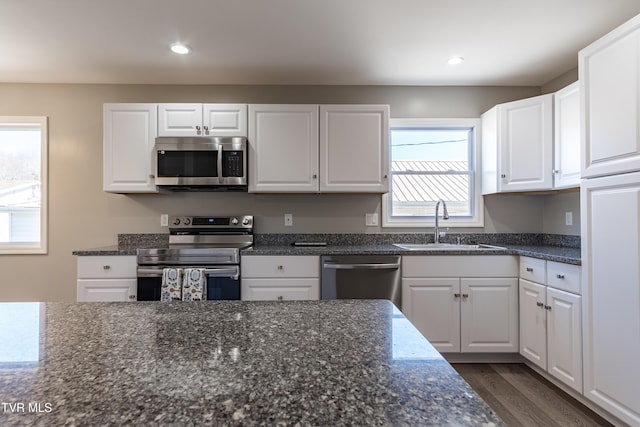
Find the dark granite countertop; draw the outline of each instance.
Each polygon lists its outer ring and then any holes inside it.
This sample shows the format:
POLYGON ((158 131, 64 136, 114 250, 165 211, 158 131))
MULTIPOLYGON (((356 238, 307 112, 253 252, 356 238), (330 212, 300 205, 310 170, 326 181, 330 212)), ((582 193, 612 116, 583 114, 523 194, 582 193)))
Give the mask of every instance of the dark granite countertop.
POLYGON ((367 255, 372 254, 392 254, 405 256, 422 255, 523 255, 547 260, 579 265, 581 264, 580 248, 572 248, 548 246, 504 245, 504 249, 485 249, 481 250, 451 249, 408 250, 391 245, 357 246, 297 247, 281 245, 255 245, 241 252, 241 256, 258 255, 336 255, 359 254, 367 255))
POLYGON ((174 302, 82 303, 0 303, 0 341, 2 345, 0 368, 0 426, 47 425, 293 425, 330 426, 349 425, 387 426, 504 425, 486 404, 388 300, 341 300, 333 301, 265 302, 213 301, 193 303, 174 302))
MULTIPOLYGON (((503 246, 507 249, 485 250, 481 251, 457 250, 437 250, 419 251, 402 249, 392 245, 382 245, 358 245, 354 246, 344 245, 320 247, 293 247, 289 245, 257 245, 241 251, 241 256, 262 255, 332 255, 361 254, 365 255, 376 254, 390 254, 407 256, 418 255, 495 255, 506 254, 526 256, 575 265, 581 265, 581 248, 558 247, 554 246, 515 245, 503 246)), ((72 255, 87 256, 132 255, 136 255, 136 247, 127 247, 110 246, 106 247, 74 251, 72 255)))

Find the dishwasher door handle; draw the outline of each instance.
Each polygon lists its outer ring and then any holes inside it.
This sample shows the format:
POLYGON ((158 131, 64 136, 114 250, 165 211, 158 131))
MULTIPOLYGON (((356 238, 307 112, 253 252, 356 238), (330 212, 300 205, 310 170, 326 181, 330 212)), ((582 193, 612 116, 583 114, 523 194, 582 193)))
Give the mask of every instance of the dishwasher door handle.
POLYGON ((400 263, 353 263, 349 264, 333 263, 323 263, 323 268, 326 269, 382 269, 390 269, 394 270, 400 267, 400 263))

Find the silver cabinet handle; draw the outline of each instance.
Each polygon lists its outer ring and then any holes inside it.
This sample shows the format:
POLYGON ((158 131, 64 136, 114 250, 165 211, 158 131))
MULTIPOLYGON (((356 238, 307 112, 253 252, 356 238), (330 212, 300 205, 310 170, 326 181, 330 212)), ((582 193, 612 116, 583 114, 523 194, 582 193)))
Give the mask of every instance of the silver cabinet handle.
POLYGON ((533 272, 533 268, 529 267, 526 267, 526 271, 529 272, 533 272))
POLYGON ((203 126, 203 129, 205 134, 209 134, 209 131, 208 126, 203 126))
POLYGON ((136 298, 136 295, 129 295, 129 300, 136 300, 137 296, 136 298))
POLYGON ((278 264, 277 269, 281 271, 284 270, 284 266, 283 265, 279 265, 278 264))
POLYGON ((556 278, 557 277, 559 279, 563 279, 566 277, 562 274, 557 274, 556 278))
POLYGON ((461 294, 459 293, 454 293, 454 297, 456 298, 460 298, 461 296, 461 294))
POLYGON ((103 265, 103 270, 105 270, 106 271, 111 269, 111 266, 109 265, 103 265))
POLYGON ((317 179, 317 174, 313 174, 312 177, 313 179, 317 179))
POLYGON ((279 301, 283 301, 284 299, 284 297, 282 296, 278 296, 277 299, 279 301))
POLYGON ((551 311, 552 307, 547 305, 544 306, 544 307, 547 311, 551 311))
POLYGON ((543 308, 544 306, 545 305, 541 302, 536 302, 536 305, 539 307, 543 308))
POLYGON ((464 298, 468 298, 469 296, 469 294, 463 293, 462 296, 464 298))
POLYGON ((506 174, 501 174, 501 178, 506 178, 506 174))

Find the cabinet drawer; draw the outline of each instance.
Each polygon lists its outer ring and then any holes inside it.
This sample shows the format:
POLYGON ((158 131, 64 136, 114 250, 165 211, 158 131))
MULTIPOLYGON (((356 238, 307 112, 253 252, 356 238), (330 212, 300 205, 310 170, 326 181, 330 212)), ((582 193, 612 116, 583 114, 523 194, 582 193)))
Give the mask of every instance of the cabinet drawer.
POLYGON ((316 278, 320 276, 320 261, 318 256, 246 256, 241 259, 241 273, 243 277, 267 278, 290 277, 311 277, 316 278))
POLYGON ((540 259, 520 256, 520 268, 519 277, 526 280, 537 283, 542 284, 546 284, 546 261, 540 259))
POLYGON ((547 285, 555 288, 580 295, 581 293, 581 284, 580 277, 581 267, 576 265, 567 264, 551 261, 547 261, 547 285))
POLYGON ((320 282, 319 278, 268 279, 253 279, 244 279, 241 283, 241 300, 316 300, 320 299, 320 282))
POLYGON ((91 302, 136 301, 137 285, 137 279, 82 279, 77 281, 77 302, 91 302))
POLYGON ((136 278, 137 274, 136 272, 137 266, 136 256, 79 256, 77 260, 77 278, 85 278, 101 279, 105 278, 136 278))

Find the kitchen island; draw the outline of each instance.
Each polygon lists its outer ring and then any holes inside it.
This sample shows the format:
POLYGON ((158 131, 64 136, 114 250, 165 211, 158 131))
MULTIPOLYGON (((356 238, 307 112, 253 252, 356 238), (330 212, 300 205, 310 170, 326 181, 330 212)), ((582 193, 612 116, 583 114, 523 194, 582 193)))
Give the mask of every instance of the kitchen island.
POLYGON ((388 300, 340 300, 336 301, 243 302, 239 301, 98 303, 0 303, 0 425, 310 425, 314 426, 361 425, 373 426, 420 425, 503 425, 497 416, 415 328, 388 300))

